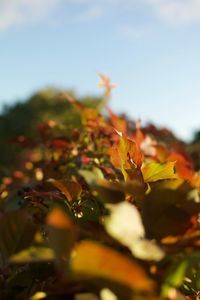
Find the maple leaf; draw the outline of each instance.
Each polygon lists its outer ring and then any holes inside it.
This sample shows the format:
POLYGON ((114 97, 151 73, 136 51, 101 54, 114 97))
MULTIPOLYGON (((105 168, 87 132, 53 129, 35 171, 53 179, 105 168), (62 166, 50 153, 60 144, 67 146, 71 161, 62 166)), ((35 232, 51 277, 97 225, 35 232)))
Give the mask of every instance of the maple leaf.
POLYGON ((131 179, 127 171, 129 170, 133 170, 140 169, 142 165, 143 161, 143 155, 138 145, 134 141, 123 136, 120 136, 118 144, 114 147, 110 149, 108 151, 110 155, 112 164, 117 168, 120 168, 124 176, 125 180, 131 179))
POLYGON ((130 168, 130 164, 134 164, 139 167, 141 167, 143 160, 143 156, 141 151, 135 142, 132 140, 122 136, 121 135, 119 141, 118 145, 110 149, 109 151, 111 155, 111 161, 116 168, 122 167, 126 169, 126 168, 130 168))
POLYGON ((111 81, 109 77, 104 74, 100 73, 98 73, 98 74, 102 81, 97 85, 100 87, 106 88, 105 89, 105 93, 106 97, 110 97, 111 91, 112 89, 116 87, 116 84, 111 83, 111 81))

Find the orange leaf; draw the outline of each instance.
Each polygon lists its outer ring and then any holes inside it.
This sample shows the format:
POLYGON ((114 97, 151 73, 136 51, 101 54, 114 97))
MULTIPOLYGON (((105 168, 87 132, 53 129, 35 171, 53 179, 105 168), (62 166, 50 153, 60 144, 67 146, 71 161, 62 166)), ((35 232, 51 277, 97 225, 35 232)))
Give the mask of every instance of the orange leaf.
POLYGON ((168 158, 169 161, 176 161, 176 165, 175 166, 177 174, 181 177, 179 178, 181 178, 185 180, 192 181, 194 174, 193 176, 193 171, 192 167, 191 162, 187 159, 181 154, 176 152, 172 152, 168 158))
POLYGON ((117 147, 113 147, 109 149, 108 152, 110 156, 111 163, 117 168, 120 168, 121 167, 121 163, 117 147))
POLYGON ((177 174, 181 177, 179 178, 181 178, 185 180, 191 181, 193 178, 193 171, 185 165, 180 164, 182 163, 177 162, 175 166, 177 174))
POLYGON ((82 190, 82 188, 78 182, 70 181, 64 181, 52 179, 49 179, 49 183, 50 182, 58 189, 64 194, 68 201, 71 201, 77 198, 81 192, 82 190))
POLYGON ((121 161, 124 165, 126 165, 130 158, 130 161, 135 163, 137 167, 141 167, 143 160, 143 155, 137 144, 133 141, 127 138, 123 137, 120 138, 119 149, 119 154, 121 161))
POLYGON ((126 286, 134 290, 140 290, 148 292, 151 292, 154 286, 153 282, 149 279, 143 269, 134 261, 126 257, 112 249, 101 245, 91 241, 83 241, 75 247, 71 257, 71 270, 79 275, 101 278, 113 281, 126 286))
POLYGON ((129 139, 124 137, 120 137, 120 139, 118 145, 109 151, 111 156, 111 161, 115 167, 125 169, 129 169, 131 168, 131 164, 135 164, 137 167, 141 167, 143 160, 143 155, 138 145, 133 141, 129 139))
POLYGON ((46 223, 49 225, 59 229, 67 229, 67 230, 71 228, 72 227, 72 223, 70 219, 68 217, 61 209, 57 208, 55 208, 49 213, 46 219, 46 223))

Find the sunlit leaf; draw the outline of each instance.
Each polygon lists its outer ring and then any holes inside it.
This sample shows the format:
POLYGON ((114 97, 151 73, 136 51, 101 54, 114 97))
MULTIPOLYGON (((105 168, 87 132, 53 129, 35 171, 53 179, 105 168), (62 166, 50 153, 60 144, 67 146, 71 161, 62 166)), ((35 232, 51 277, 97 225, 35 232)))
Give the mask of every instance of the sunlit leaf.
POLYGON ((184 183, 184 180, 179 177, 177 179, 169 180, 167 180, 159 181, 159 184, 160 188, 166 189, 170 189, 175 190, 181 187, 181 185, 185 184, 184 183))
POLYGON ((111 148, 110 148, 108 152, 110 156, 111 163, 117 168, 121 168, 121 162, 119 154, 118 149, 117 147, 113 147, 111 148))
POLYGON ((194 175, 193 174, 192 163, 181 154, 177 152, 172 152, 168 158, 169 161, 174 161, 176 162, 175 167, 176 171, 180 178, 184 179, 185 180, 191 181, 192 180, 194 175))
POLYGON ((154 240, 140 239, 136 239, 138 240, 133 241, 129 248, 134 256, 140 259, 145 260, 155 261, 159 261, 163 259, 165 255, 165 253, 162 249, 162 248, 158 246, 154 240))
POLYGON ((137 209, 131 204, 127 202, 121 202, 123 203, 109 205, 108 207, 111 213, 110 216, 106 217, 105 221, 105 225, 106 229, 110 235, 118 240, 123 244, 128 246, 132 244, 134 240, 140 238, 144 237, 145 233, 143 224, 142 223, 141 217, 137 209))
POLYGON ((142 153, 137 144, 133 141, 124 137, 121 137, 118 149, 119 156, 121 161, 121 164, 125 167, 123 168, 130 167, 129 162, 129 161, 134 163, 135 165, 139 167, 141 166, 143 161, 143 157, 142 153))
POLYGON ((104 176, 102 172, 99 168, 95 167, 90 171, 91 170, 79 170, 79 173, 85 180, 89 185, 94 184, 97 180, 101 180, 104 179, 104 176))
POLYGON ((148 240, 144 239, 145 235, 144 226, 143 226, 141 217, 137 209, 131 204, 126 202, 123 202, 116 205, 109 205, 110 212, 111 212, 110 216, 106 217, 104 225, 107 231, 110 235, 121 243, 129 248, 134 256, 141 259, 148 260, 161 260, 164 256, 164 252, 157 246, 155 242, 148 240))
POLYGON ((54 253, 52 249, 45 247, 30 247, 29 249, 23 250, 18 253, 11 256, 9 260, 12 263, 17 264, 21 264, 37 262, 53 261, 54 259, 54 253))
POLYGON ((129 139, 122 136, 119 141, 118 145, 110 150, 111 160, 111 161, 115 167, 120 168, 128 169, 130 168, 130 164, 135 164, 135 165, 140 167, 142 163, 143 159, 143 157, 142 153, 137 145, 134 141, 129 139))
POLYGON ((48 181, 50 182, 64 194, 68 201, 71 201, 76 199, 80 194, 82 190, 82 188, 80 184, 78 182, 62 180, 49 179, 48 181))
POLYGON ((74 273, 80 276, 89 277, 100 278, 122 284, 134 290, 139 290, 151 292, 153 289, 154 284, 148 277, 144 271, 135 261, 128 258, 119 253, 112 249, 90 241, 85 241, 78 244, 74 249, 71 258, 71 264, 70 262, 71 269, 74 273))
POLYGON ((101 300, 116 300, 118 299, 116 295, 109 289, 107 288, 105 288, 100 291, 101 300))
POLYGON ((177 177, 174 171, 175 163, 176 162, 169 162, 161 164, 162 163, 153 162, 151 162, 142 167, 142 171, 145 183, 146 182, 154 182, 159 180, 172 179, 176 179, 177 177))
POLYGON ((31 300, 37 300, 44 299, 48 296, 47 295, 45 292, 39 291, 40 292, 36 292, 30 299, 31 300))
POLYGON ((162 297, 166 297, 170 288, 173 287, 179 287, 183 282, 187 268, 188 268, 188 261, 184 260, 176 265, 173 265, 166 279, 162 289, 162 297))

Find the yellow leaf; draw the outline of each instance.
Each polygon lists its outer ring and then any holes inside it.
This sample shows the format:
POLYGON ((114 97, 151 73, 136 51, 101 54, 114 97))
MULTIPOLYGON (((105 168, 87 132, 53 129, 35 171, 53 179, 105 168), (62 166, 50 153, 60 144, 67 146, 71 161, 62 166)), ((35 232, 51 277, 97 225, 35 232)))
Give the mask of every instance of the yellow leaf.
POLYGON ((47 295, 45 292, 39 291, 40 292, 36 292, 30 299, 31 300, 37 300, 44 299, 48 296, 47 295))
POLYGON ((119 155, 121 162, 124 168, 129 167, 130 169, 129 161, 137 166, 141 166, 143 160, 143 156, 141 151, 138 146, 135 142, 129 139, 124 137, 120 137, 120 142, 118 147, 119 155))
POLYGON ((143 177, 145 182, 155 182, 159 180, 172 179, 177 179, 177 176, 174 171, 175 163, 175 162, 160 163, 156 162, 150 162, 143 167, 142 170, 143 177))
POLYGON ((29 248, 21 251, 13 255, 9 258, 9 262, 15 264, 22 264, 36 262, 43 262, 48 261, 46 262, 53 261, 55 258, 54 253, 52 249, 51 248, 43 247, 35 247, 33 246, 29 248))

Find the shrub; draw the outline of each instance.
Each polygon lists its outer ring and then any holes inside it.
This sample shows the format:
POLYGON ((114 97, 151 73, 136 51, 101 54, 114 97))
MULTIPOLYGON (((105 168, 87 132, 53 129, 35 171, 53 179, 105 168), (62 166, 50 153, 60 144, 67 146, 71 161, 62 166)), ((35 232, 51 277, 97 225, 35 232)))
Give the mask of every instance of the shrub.
POLYGON ((81 126, 68 129, 66 125, 61 126, 52 119, 37 125, 38 134, 33 138, 19 137, 16 142, 24 148, 19 169, 14 170, 9 177, 4 177, 0 189, 1 200, 0 205, 1 218, 0 227, 0 266, 1 270, 0 283, 1 299, 84 299, 90 299, 91 294, 102 300, 117 299, 175 299, 198 299, 198 292, 200 288, 200 256, 199 199, 200 173, 195 171, 193 164, 184 149, 184 145, 180 143, 166 130, 159 130, 155 127, 141 128, 140 122, 135 123, 108 110, 108 116, 104 116, 96 109, 87 107, 63 93, 62 97, 80 114, 81 126))

